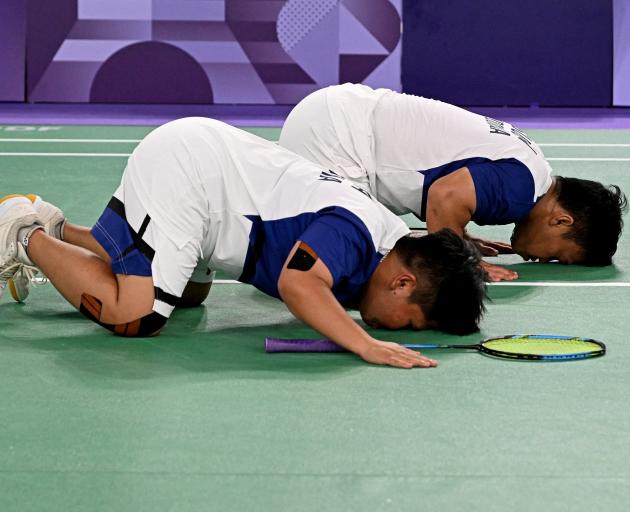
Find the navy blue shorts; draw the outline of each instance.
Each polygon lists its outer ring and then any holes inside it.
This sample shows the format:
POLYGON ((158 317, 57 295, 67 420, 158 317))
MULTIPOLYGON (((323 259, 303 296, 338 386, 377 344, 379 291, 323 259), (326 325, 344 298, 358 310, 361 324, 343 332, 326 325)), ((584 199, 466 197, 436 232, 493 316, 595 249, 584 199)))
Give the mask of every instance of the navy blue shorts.
POLYGON ((142 238, 150 221, 148 214, 137 232, 133 230, 126 218, 124 204, 114 196, 108 204, 105 210, 92 229, 91 233, 112 259, 111 267, 114 274, 142 276, 152 276, 151 266, 155 252, 142 238))

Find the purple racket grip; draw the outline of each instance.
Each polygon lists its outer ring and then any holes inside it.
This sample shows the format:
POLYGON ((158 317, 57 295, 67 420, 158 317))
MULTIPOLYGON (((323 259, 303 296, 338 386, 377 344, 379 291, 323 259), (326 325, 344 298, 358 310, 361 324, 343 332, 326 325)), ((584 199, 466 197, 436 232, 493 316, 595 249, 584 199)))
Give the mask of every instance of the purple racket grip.
POLYGON ((323 339, 282 339, 270 337, 265 337, 265 351, 269 353, 284 352, 346 352, 344 348, 329 340, 323 339))

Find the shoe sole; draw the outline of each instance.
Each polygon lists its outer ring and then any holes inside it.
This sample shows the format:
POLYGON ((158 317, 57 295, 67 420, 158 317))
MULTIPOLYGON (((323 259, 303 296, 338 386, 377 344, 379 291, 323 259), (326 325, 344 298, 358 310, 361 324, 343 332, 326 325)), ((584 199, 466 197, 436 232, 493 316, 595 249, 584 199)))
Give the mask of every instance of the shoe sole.
POLYGON ((11 277, 8 282, 8 287, 11 295, 13 299, 17 302, 23 302, 23 299, 27 297, 22 298, 18 296, 18 292, 13 279, 11 277))

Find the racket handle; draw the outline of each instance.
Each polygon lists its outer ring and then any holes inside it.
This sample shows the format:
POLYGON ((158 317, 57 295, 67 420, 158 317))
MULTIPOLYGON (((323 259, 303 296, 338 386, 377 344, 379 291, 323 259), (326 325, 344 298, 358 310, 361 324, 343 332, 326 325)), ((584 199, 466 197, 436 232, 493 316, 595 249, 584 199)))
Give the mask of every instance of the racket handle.
POLYGON ((269 337, 265 337, 265 351, 269 353, 284 352, 346 352, 346 349, 327 339, 284 339, 269 337))

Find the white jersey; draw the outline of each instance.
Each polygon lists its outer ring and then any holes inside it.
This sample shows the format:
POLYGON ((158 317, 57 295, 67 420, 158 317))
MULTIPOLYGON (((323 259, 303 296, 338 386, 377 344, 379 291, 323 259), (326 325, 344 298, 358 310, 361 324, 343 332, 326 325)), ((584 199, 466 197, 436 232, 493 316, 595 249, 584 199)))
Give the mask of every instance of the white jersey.
MULTIPOLYGON (((278 297, 277 280, 291 247, 299 240, 308 244, 329 268, 334 280, 333 292, 342 303, 352 304, 384 254, 393 248, 397 240, 410 231, 405 224, 358 186, 338 175, 262 138, 217 121, 203 118, 188 118, 169 123, 157 129, 145 138, 130 157, 119 189, 115 196, 123 203, 129 218, 137 202, 140 213, 134 225, 155 225, 161 236, 151 235, 154 239, 166 237, 178 253, 171 258, 171 269, 163 256, 159 269, 153 268, 152 276, 162 275, 160 281, 166 288, 161 296, 180 296, 195 266, 201 264, 252 284, 268 294, 278 297), (150 221, 141 221, 145 212, 150 221)), ((167 302, 153 308, 167 317, 172 309, 167 302)))
POLYGON ((424 221, 428 189, 435 180, 462 167, 469 168, 476 189, 477 207, 473 220, 480 224, 507 224, 523 218, 535 203, 552 186, 551 169, 540 148, 524 133, 510 124, 475 114, 454 106, 430 99, 402 94, 385 89, 373 90, 364 85, 344 84, 317 91, 298 104, 289 116, 282 130, 280 144, 318 163, 339 171, 349 178, 366 185, 379 200, 394 212, 400 214, 412 212, 424 221))

